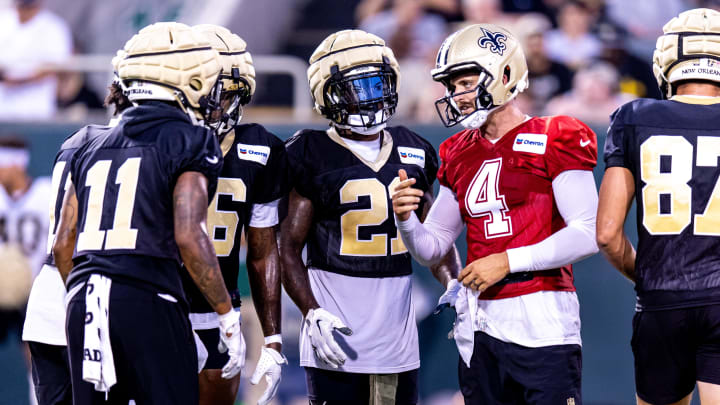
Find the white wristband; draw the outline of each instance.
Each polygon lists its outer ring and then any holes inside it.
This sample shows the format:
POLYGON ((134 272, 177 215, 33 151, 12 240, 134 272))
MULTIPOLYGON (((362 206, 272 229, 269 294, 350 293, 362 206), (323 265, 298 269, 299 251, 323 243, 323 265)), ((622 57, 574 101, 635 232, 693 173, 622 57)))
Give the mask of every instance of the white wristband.
POLYGON ((218 316, 219 326, 222 331, 226 330, 236 321, 241 324, 241 317, 240 313, 232 309, 226 313, 221 315, 219 313, 218 316))
POLYGON ((282 344, 282 338, 281 334, 277 334, 273 335, 264 337, 264 344, 267 345, 273 343, 277 343, 282 344))

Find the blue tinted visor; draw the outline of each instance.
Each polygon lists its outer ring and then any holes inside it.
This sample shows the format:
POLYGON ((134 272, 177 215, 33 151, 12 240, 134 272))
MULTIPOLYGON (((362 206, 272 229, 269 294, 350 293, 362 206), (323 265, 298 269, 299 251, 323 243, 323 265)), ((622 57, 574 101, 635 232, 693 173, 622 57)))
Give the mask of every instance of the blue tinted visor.
POLYGON ((357 100, 361 102, 381 98, 383 97, 384 84, 382 79, 379 75, 374 77, 362 78, 350 81, 349 84, 352 88, 357 100))
POLYGON ((352 76, 330 85, 328 90, 330 98, 339 104, 353 105, 362 104, 370 102, 381 102, 392 92, 389 74, 374 73, 370 75, 364 75, 352 76))

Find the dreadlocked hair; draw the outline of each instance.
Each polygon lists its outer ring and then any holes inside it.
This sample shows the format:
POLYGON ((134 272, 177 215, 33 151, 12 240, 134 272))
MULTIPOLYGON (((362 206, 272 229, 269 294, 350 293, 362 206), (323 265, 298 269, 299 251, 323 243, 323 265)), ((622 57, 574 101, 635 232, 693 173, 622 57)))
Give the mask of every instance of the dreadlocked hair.
POLYGON ((126 109, 132 106, 131 102, 124 94, 122 89, 118 83, 114 82, 108 86, 108 93, 104 100, 104 106, 107 107, 114 106, 115 110, 114 109, 113 115, 117 115, 121 113, 126 109))

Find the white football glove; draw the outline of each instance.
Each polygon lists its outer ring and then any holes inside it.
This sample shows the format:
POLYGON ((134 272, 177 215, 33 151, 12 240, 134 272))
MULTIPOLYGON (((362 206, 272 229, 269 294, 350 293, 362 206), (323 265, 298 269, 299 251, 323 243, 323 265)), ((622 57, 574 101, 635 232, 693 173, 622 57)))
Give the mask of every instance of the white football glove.
POLYGON ((438 314, 444 310, 445 308, 452 307, 454 308, 460 289, 463 286, 455 279, 451 279, 448 283, 445 293, 441 296, 435 309, 433 314, 438 314))
POLYGON ((337 368, 341 366, 345 363, 347 356, 336 342, 332 334, 333 330, 337 330, 347 336, 352 335, 352 330, 345 325, 338 317, 321 308, 317 308, 309 310, 305 318, 305 327, 308 328, 308 335, 316 356, 323 362, 327 364, 332 368, 337 368))
POLYGON ((219 316, 220 341, 218 345, 218 350, 223 354, 226 350, 230 358, 226 365, 222 369, 221 376, 226 379, 230 379, 237 375, 244 366, 245 361, 246 347, 245 342, 240 329, 240 314, 233 309, 227 313, 219 316))
POLYGON ((261 355, 254 372, 250 380, 251 384, 257 385, 264 374, 267 386, 263 394, 258 400, 257 405, 266 405, 273 399, 277 392, 281 378, 281 366, 288 363, 286 357, 272 348, 262 347, 261 355))

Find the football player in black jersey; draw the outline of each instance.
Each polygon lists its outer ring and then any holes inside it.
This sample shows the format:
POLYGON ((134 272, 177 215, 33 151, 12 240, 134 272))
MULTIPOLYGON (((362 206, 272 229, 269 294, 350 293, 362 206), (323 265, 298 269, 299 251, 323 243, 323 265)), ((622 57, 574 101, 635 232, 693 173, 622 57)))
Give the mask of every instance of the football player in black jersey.
MULTIPOLYGON (((411 297, 411 258, 397 230, 390 198, 399 179, 398 170, 402 169, 417 180, 416 186, 427 193, 419 210, 429 209, 432 187, 438 168, 436 152, 428 142, 405 127, 385 127, 397 107, 399 68, 392 52, 379 37, 359 30, 346 30, 332 34, 321 43, 311 57, 308 78, 317 111, 332 121, 326 130, 302 130, 286 142, 294 189, 290 194, 287 218, 282 222, 280 243, 284 286, 305 317, 300 342, 301 366, 305 367, 310 401, 314 404, 366 404, 370 401, 392 400, 399 404, 416 404, 419 355, 416 323, 411 297), (301 251, 307 243, 307 266, 302 262, 301 251)), ((459 265, 457 255, 453 249, 442 264, 432 270, 445 285, 456 275, 459 265)))
POLYGON ((53 164, 51 186, 47 256, 40 273, 35 279, 28 302, 23 339, 28 345, 31 355, 32 379, 38 405, 72 405, 72 398, 69 362, 67 352, 67 341, 65 335, 65 311, 64 300, 66 292, 52 254, 52 248, 57 222, 66 188, 70 183, 68 176, 69 170, 67 163, 69 159, 79 147, 94 137, 102 136, 119 122, 119 114, 132 105, 129 99, 124 95, 117 76, 117 65, 124 56, 124 50, 120 50, 112 62, 116 78, 110 86, 104 104, 114 109, 113 118, 107 126, 91 125, 69 136, 62 144, 53 164))
POLYGON ((611 263, 635 284, 638 299, 633 324, 632 348, 634 355, 637 404, 689 404, 697 383, 701 404, 720 404, 720 250, 720 128, 717 124, 720 120, 720 13, 709 9, 694 9, 682 13, 664 26, 653 57, 653 68, 665 100, 638 99, 622 106, 613 115, 605 146, 606 171, 600 188, 597 222, 597 240, 600 248, 611 263), (622 230, 633 196, 637 204, 637 227, 639 239, 636 251, 622 230))
POLYGON ((89 140, 74 152, 67 163, 72 181, 64 197, 53 252, 58 269, 68 288, 66 326, 74 403, 125 403, 132 398, 138 403, 198 404, 197 356, 180 276, 182 259, 198 286, 219 316, 222 343, 229 351, 230 359, 223 369, 223 377, 232 378, 239 372, 243 361, 239 317, 232 307, 206 227, 208 199, 214 195, 223 159, 214 132, 201 124, 218 108, 221 88, 219 55, 202 36, 183 23, 157 23, 144 28, 125 45, 126 56, 118 63, 119 78, 128 97, 136 106, 126 110, 117 126, 89 140))
MULTIPOLYGON (((255 89, 255 73, 251 56, 243 40, 225 28, 216 25, 204 24, 192 28, 205 36, 219 54, 223 66, 221 102, 223 110, 209 123, 217 128, 224 162, 218 181, 218 190, 210 205, 208 215, 208 232, 213 242, 225 283, 231 294, 236 311, 240 310, 240 297, 238 289, 238 273, 240 266, 241 237, 244 232, 247 239, 247 268, 255 307, 266 339, 256 370, 251 379, 252 384, 257 384, 264 375, 269 385, 257 404, 266 405, 276 393, 281 375, 281 365, 287 362, 281 353, 280 304, 280 268, 275 228, 278 223, 278 200, 286 194, 287 159, 283 142, 258 124, 239 124, 243 105, 248 103, 255 89)), ((190 278, 185 277, 185 290, 190 306, 190 317, 193 328, 202 340, 208 352, 208 359, 200 376, 200 405, 234 405, 241 375, 229 380, 221 378, 222 367, 228 360, 227 354, 218 352, 218 326, 216 314, 190 278)))

